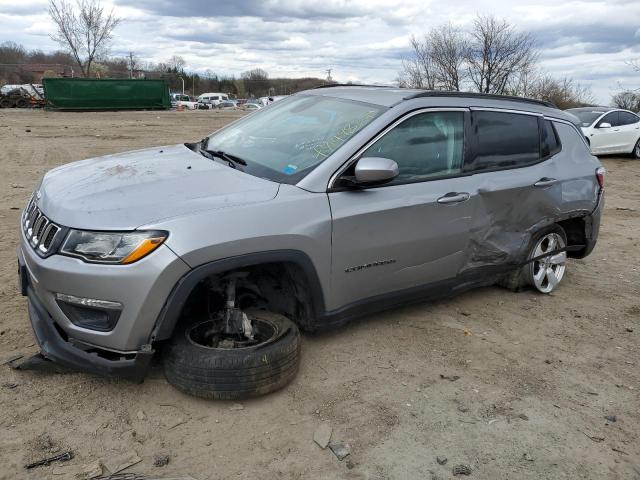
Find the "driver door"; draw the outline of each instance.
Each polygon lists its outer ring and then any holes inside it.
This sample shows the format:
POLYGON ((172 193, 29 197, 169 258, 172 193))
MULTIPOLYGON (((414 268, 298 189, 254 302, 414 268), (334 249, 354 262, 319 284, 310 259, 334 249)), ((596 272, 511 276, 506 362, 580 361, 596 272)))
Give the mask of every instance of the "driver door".
POLYGON ((462 174, 465 152, 465 126, 469 120, 469 112, 465 108, 439 111, 424 111, 410 114, 372 141, 358 157, 382 157, 395 160, 399 167, 399 176, 387 184, 375 187, 332 191, 328 194, 332 213, 332 305, 338 308, 366 298, 454 278, 462 266, 469 235, 469 227, 473 209, 472 177, 462 174))

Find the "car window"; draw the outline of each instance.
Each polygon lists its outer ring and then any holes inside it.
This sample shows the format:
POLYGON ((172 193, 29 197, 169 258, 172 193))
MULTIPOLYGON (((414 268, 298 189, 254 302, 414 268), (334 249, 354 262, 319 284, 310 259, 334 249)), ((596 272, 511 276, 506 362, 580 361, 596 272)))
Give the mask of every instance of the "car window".
POLYGON ((559 137, 555 128, 552 121, 548 120, 545 120, 543 125, 542 140, 542 156, 545 157, 553 156, 561 151, 561 146, 560 142, 559 137))
POLYGON ((620 111, 622 112, 618 112, 618 117, 619 125, 629 125, 637 123, 640 121, 640 117, 636 115, 629 112, 624 112, 620 111))
POLYGON ((455 174, 460 172, 463 164, 464 138, 464 112, 430 112, 413 116, 398 125, 376 142, 363 153, 362 157, 380 157, 392 159, 398 164, 400 175, 386 185, 416 182, 436 177, 455 174))
POLYGON ((486 111, 475 111, 472 115, 473 130, 477 140, 476 155, 473 165, 474 170, 488 170, 492 169, 520 167, 535 163, 540 160, 540 137, 538 127, 538 118, 533 115, 486 111))
POLYGON ((610 112, 601 119, 598 123, 598 127, 604 123, 609 123, 612 127, 617 126, 619 126, 619 117, 618 112, 610 112))

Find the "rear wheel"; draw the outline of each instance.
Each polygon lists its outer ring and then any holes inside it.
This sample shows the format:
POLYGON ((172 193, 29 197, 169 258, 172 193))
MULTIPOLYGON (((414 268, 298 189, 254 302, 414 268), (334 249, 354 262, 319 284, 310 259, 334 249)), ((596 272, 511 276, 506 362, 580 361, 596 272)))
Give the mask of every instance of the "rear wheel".
POLYGON ((291 320, 279 314, 258 310, 247 310, 246 314, 252 325, 253 338, 226 335, 219 329, 219 323, 212 320, 199 321, 180 326, 164 352, 164 369, 167 380, 174 386, 185 393, 199 397, 210 399, 231 400, 251 397, 266 394, 282 388, 294 378, 298 370, 301 342, 298 328, 291 320))
POLYGON ((632 152, 632 157, 636 159, 640 159, 640 138, 639 138, 635 145, 635 146, 632 152))
POLYGON ((529 245, 528 263, 510 274, 499 283, 501 285, 514 291, 519 291, 527 287, 532 287, 541 293, 550 293, 555 290, 562 280, 565 273, 567 256, 565 251, 554 253, 565 248, 567 244, 566 234, 560 226, 554 225, 540 232, 533 237, 529 245))

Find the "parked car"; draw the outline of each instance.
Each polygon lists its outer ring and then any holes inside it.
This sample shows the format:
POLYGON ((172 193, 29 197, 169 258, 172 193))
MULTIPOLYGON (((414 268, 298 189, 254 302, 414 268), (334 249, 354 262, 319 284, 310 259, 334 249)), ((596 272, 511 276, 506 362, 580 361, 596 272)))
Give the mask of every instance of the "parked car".
POLYGON ((175 93, 170 94, 172 108, 176 108, 180 105, 190 110, 198 109, 198 102, 193 100, 187 95, 175 93))
POLYGON ((256 103, 246 103, 242 105, 242 109, 247 110, 257 110, 261 108, 262 108, 262 106, 256 103))
POLYGON ((229 100, 228 95, 223 93, 202 93, 197 99, 200 104, 206 105, 210 108, 213 108, 220 104, 221 102, 229 100))
POLYGON ((221 110, 234 110, 238 109, 237 103, 231 100, 227 100, 220 103, 215 107, 221 110))
POLYGON ((556 291, 565 277, 569 257, 582 258, 590 254, 597 241, 604 194, 604 170, 567 114, 544 102, 499 96, 351 86, 334 86, 301 92, 241 119, 197 142, 135 151, 67 164, 46 173, 22 215, 18 260, 21 290, 26 297, 33 328, 44 357, 79 370, 142 380, 156 351, 161 350, 167 380, 182 391, 201 397, 231 399, 263 394, 282 387, 294 377, 299 366, 300 329, 310 331, 332 327, 383 308, 391 308, 497 283, 515 290, 530 287, 544 294, 556 291))
POLYGON ((566 110, 580 119, 581 128, 593 154, 630 154, 636 158, 640 158, 640 116, 628 110, 614 109, 607 107, 586 107, 566 110))

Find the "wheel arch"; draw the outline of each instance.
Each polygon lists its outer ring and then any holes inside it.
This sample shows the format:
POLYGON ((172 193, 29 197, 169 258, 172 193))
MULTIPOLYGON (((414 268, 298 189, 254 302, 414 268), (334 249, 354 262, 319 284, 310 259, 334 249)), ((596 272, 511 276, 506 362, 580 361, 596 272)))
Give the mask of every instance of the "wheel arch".
POLYGON ((241 255, 217 260, 203 264, 186 273, 176 284, 167 298, 157 318, 148 343, 165 340, 171 337, 189 296, 200 282, 211 276, 243 268, 272 264, 292 264, 298 267, 304 276, 308 290, 308 297, 311 303, 311 314, 317 319, 322 317, 325 311, 325 306, 323 290, 314 264, 307 254, 298 250, 275 250, 241 255))

